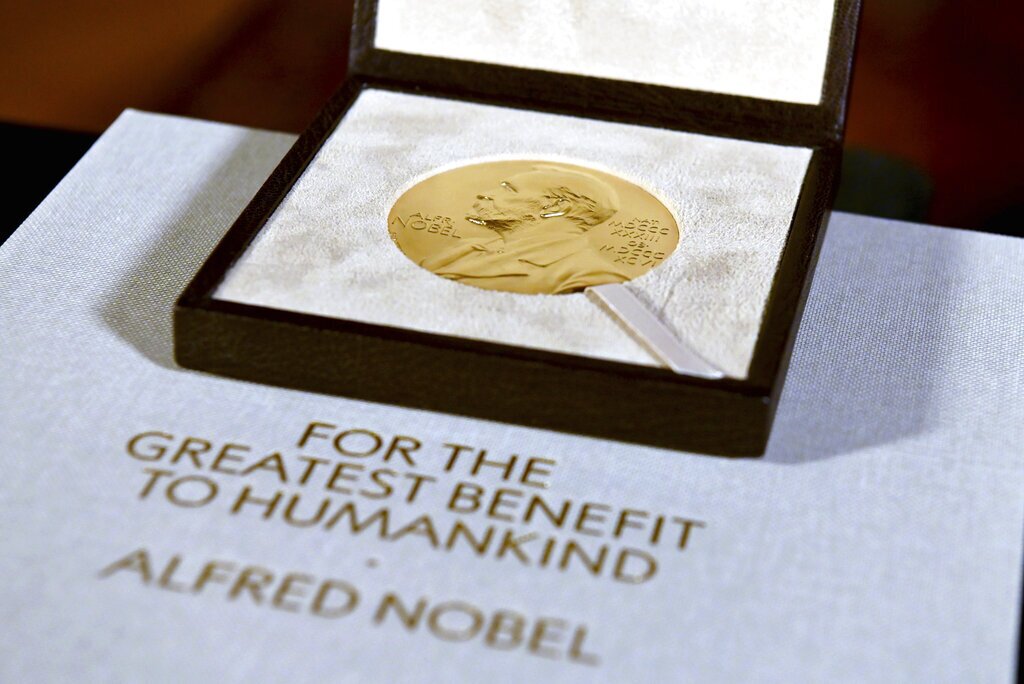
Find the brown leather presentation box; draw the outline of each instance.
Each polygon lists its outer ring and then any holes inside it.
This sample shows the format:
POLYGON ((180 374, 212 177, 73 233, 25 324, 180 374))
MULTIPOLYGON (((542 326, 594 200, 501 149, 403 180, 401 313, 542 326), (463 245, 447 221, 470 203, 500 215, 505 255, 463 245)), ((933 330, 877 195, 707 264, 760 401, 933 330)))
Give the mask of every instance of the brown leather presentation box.
MULTIPOLYGON (((751 456, 764 453, 836 187, 860 0, 782 0, 772 3, 724 0, 712 10, 699 2, 653 2, 641 11, 619 2, 415 2, 411 0, 362 0, 356 5, 349 77, 272 174, 179 298, 174 313, 175 356, 180 366, 255 382, 682 450, 722 455, 751 456), (291 305, 272 288, 313 288, 302 275, 280 275, 303 261, 295 254, 323 255, 327 230, 365 230, 367 245, 387 231, 387 201, 370 197, 377 191, 391 198, 399 188, 373 180, 383 173, 413 181, 394 169, 417 155, 439 162, 467 127, 456 122, 442 135, 446 110, 518 121, 534 133, 532 153, 551 126, 615 132, 588 136, 628 149, 631 135, 680 135, 709 149, 725 146, 803 156, 790 201, 779 192, 764 193, 783 218, 760 297, 741 280, 748 270, 734 241, 717 259, 743 301, 736 325, 721 338, 740 342, 706 342, 704 352, 714 357, 717 345, 738 359, 722 380, 688 376, 653 364, 573 352, 549 343, 508 343, 505 338, 437 331, 473 329, 475 311, 460 311, 457 298, 444 305, 448 328, 401 322, 431 305, 416 303, 418 289, 382 271, 374 282, 374 303, 361 304, 367 290, 340 246, 332 268, 343 275, 321 305, 291 305), (254 251, 277 222, 293 226, 289 241, 312 241, 281 258, 254 251), (320 227, 321 206, 331 205, 332 187, 381 205, 362 220, 357 200, 345 200, 320 227), (373 144, 359 171, 331 171, 361 158, 360 148, 373 144), (773 14, 769 17, 735 16, 737 7, 773 14), (418 111, 436 112, 428 125, 416 119, 418 111), (378 134, 386 119, 400 122, 378 134), (398 299, 412 297, 403 310, 398 299)), ((750 183, 730 179, 715 196, 736 203, 750 183)), ((584 146, 590 142, 568 140, 566 147, 614 169, 617 163, 584 146)), ((740 152, 726 157, 735 178, 751 177, 740 152)), ((717 218, 707 234, 727 234, 729 221, 717 218)), ((523 134, 495 125, 493 139, 523 134)), ((698 177, 713 185, 719 174, 703 170, 698 177)), ((686 287, 670 285, 666 290, 685 300, 686 287)), ((558 324, 568 332, 580 323, 567 318, 558 324)), ((687 185, 666 175, 665 188, 687 185)), ((558 341, 548 316, 546 336, 558 341)), ((438 287, 473 289, 444 281, 438 287)), ((681 233, 698 220, 681 221, 681 233)), ((742 205, 731 215, 747 216, 742 205)))

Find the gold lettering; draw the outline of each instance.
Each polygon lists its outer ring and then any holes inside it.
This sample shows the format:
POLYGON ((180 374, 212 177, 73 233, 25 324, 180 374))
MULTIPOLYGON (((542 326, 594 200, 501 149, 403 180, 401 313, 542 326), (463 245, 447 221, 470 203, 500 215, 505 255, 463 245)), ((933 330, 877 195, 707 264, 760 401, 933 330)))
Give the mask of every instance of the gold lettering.
POLYGON ((485 642, 488 646, 501 650, 511 650, 517 648, 523 642, 523 633, 526 620, 523 616, 511 611, 499 610, 494 613, 485 636, 485 642))
POLYGON ((285 508, 283 514, 283 518, 286 523, 296 527, 311 527, 319 523, 329 508, 331 501, 329 498, 323 498, 314 516, 303 519, 295 518, 294 511, 301 498, 301 494, 293 494, 285 508))
MULTIPOLYGON (((335 450, 344 456, 357 457, 361 458, 371 456, 381 448, 383 441, 379 435, 371 431, 363 429, 351 429, 340 433, 336 436, 333 442, 335 450), (368 449, 356 451, 350 450, 344 446, 345 438, 363 435, 369 437, 371 445, 368 449)), ((352 440, 348 439, 351 445, 352 440)))
POLYGON ((539 478, 546 478, 552 474, 551 467, 557 464, 554 460, 546 458, 534 457, 530 457, 527 461, 520 480, 521 484, 532 487, 541 488, 548 488, 551 484, 543 479, 538 480, 532 479, 533 475, 539 478), (544 465, 551 466, 545 469, 544 465))
POLYGON ((139 494, 139 499, 146 499, 148 496, 159 479, 166 476, 174 476, 174 471, 150 468, 145 468, 143 471, 151 476, 150 477, 139 494))
POLYGON ((147 584, 151 581, 152 573, 149 555, 145 548, 141 548, 118 560, 102 569, 99 573, 99 578, 105 578, 123 570, 137 573, 140 577, 143 583, 147 584))
POLYGON ((484 616, 478 609, 466 603, 458 601, 452 601, 439 604, 432 609, 428 616, 428 626, 432 634, 445 641, 458 642, 470 640, 479 633, 484 623, 484 616), (460 614, 468 617, 469 623, 462 627, 447 627, 442 624, 442 617, 450 614, 460 614))
POLYGON ((692 528, 703 528, 707 525, 702 521, 686 519, 678 517, 673 517, 672 521, 680 524, 682 528, 679 539, 678 548, 681 550, 685 549, 689 539, 692 528))
POLYGON ((443 446, 447 447, 452 451, 444 468, 445 472, 450 472, 463 451, 472 451, 473 447, 458 444, 446 443, 443 446))
POLYGON ((211 465, 211 470, 217 472, 234 475, 239 474, 237 470, 222 467, 222 461, 228 461, 238 463, 245 462, 242 457, 231 452, 240 451, 246 452, 250 451, 250 447, 242 445, 227 443, 220 450, 211 465))
POLYGON ((532 496, 527 506, 524 517, 524 522, 528 523, 532 521, 534 508, 539 508, 554 527, 561 529, 564 524, 570 509, 571 503, 568 499, 564 501, 560 511, 556 514, 547 504, 543 499, 538 496, 532 496))
POLYGON ((579 512, 575 526, 576 531, 582 534, 593 536, 603 536, 603 531, 586 528, 586 524, 591 521, 599 523, 604 523, 606 519, 602 514, 591 512, 595 510, 602 511, 612 511, 611 507, 603 504, 587 502, 582 505, 579 512))
POLYGON ((488 508, 487 513, 489 517, 509 522, 513 522, 516 519, 511 515, 499 512, 498 508, 505 507, 515 507, 518 502, 506 500, 506 497, 513 499, 523 496, 522 492, 510 489, 499 488, 495 492, 492 498, 491 504, 488 508))
POLYGON ((259 498, 252 495, 252 488, 247 485, 242 490, 230 510, 231 514, 236 514, 240 512, 243 506, 247 505, 262 506, 264 509, 262 516, 265 519, 269 519, 273 513, 282 497, 282 492, 278 491, 269 499, 259 498))
POLYGON ((350 530, 353 534, 358 534, 375 523, 379 521, 379 538, 386 538, 389 518, 389 512, 387 508, 379 509, 363 521, 359 521, 354 504, 349 501, 339 509, 325 524, 325 530, 331 530, 342 518, 348 518, 350 530))
POLYGON ((214 560, 209 562, 204 565, 192 586, 192 593, 199 593, 209 582, 218 583, 226 583, 230 577, 223 571, 231 571, 234 567, 234 563, 223 562, 214 560))
POLYGON ((572 557, 576 556, 589 572, 595 576, 599 575, 602 569, 607 555, 608 546, 601 546, 598 552, 596 559, 589 557, 579 544, 570 540, 565 545, 559 565, 560 570, 566 570, 572 557))
POLYGON ((358 606, 359 592, 349 583, 337 580, 326 580, 320 586, 310 607, 310 612, 314 615, 326 618, 336 618, 344 616, 352 612, 358 606), (341 591, 346 597, 346 603, 331 607, 327 606, 329 594, 333 591, 341 591))
POLYGON ((535 624, 528 645, 530 651, 540 656, 556 659, 560 658, 560 651, 552 647, 549 642, 558 643, 565 635, 560 631, 565 629, 566 621, 555 618, 539 618, 535 624))
POLYGON ((243 568, 230 591, 228 598, 235 601, 245 590, 256 605, 261 605, 263 600, 263 590, 272 583, 274 577, 272 572, 264 568, 253 566, 243 568))
POLYGON ((457 513, 471 513, 477 510, 480 506, 480 499, 484 491, 482 487, 468 482, 459 482, 454 489, 451 497, 447 505, 447 509, 457 513), (469 504, 460 503, 465 500, 469 500, 469 504))
POLYGON ((180 555, 173 555, 158 579, 157 585, 161 588, 176 592, 185 592, 185 586, 178 582, 175 582, 173 578, 175 573, 180 565, 182 560, 180 555))
POLYGON ((199 470, 202 466, 198 455, 208 452, 212 448, 212 444, 208 441, 200 438, 191 437, 187 437, 181 444, 178 450, 172 457, 170 463, 177 464, 182 457, 187 456, 195 468, 199 470))
POLYGON ((506 530, 496 555, 497 558, 503 558, 509 552, 520 560, 525 565, 529 565, 529 558, 521 551, 520 546, 536 539, 538 535, 535 533, 531 533, 515 538, 513 530, 506 530))
POLYGON ((325 485, 328 490, 343 494, 351 494, 352 490, 347 487, 337 486, 336 481, 343 480, 350 482, 358 482, 358 476, 345 473, 345 469, 350 469, 360 472, 364 470, 364 465, 356 463, 338 462, 331 476, 325 485))
POLYGON ((643 525, 629 520, 630 516, 645 518, 650 517, 648 513, 644 511, 626 508, 620 511, 613 535, 616 539, 622 535, 623 530, 627 528, 642 529, 643 525))
POLYGON ((423 482, 437 482, 435 477, 413 473, 405 473, 404 478, 413 480, 413 483, 406 498, 406 502, 411 503, 415 500, 423 482))
POLYGON ((158 461, 166 454, 167 448, 167 444, 153 443, 149 438, 157 438, 164 441, 173 440, 173 436, 169 434, 155 431, 150 431, 137 434, 129 440, 126 447, 128 455, 133 458, 144 461, 158 461), (139 451, 140 443, 142 440, 146 440, 145 447, 145 451, 139 451))
POLYGON ((288 480, 283 459, 280 453, 276 452, 265 457, 241 471, 240 475, 247 476, 258 470, 264 470, 275 474, 281 483, 287 483, 288 480))
POLYGON ((657 563, 653 556, 641 550, 627 548, 620 551, 613 570, 613 578, 624 583, 639 584, 645 582, 654 576, 657 570, 657 563), (627 569, 627 565, 631 560, 638 561, 642 564, 642 569, 627 569))
POLYGON ((297 447, 301 448, 305 446, 309 439, 313 438, 320 439, 327 439, 329 435, 316 432, 318 428, 327 428, 331 430, 335 430, 337 426, 327 423, 314 421, 309 423, 299 440, 297 444, 297 447))
POLYGON ((436 548, 438 545, 438 539, 432 521, 428 515, 424 515, 417 518, 407 525, 399 529, 390 537, 390 541, 396 541, 409 534, 413 534, 427 538, 432 547, 436 548))
POLYGON ((486 467, 498 469, 502 472, 502 480, 506 480, 510 477, 517 460, 517 456, 513 455, 506 461, 495 461, 487 460, 486 456, 487 452, 485 449, 481 449, 471 470, 471 475, 475 477, 478 475, 481 469, 486 467))
POLYGON ((404 436, 395 436, 392 440, 384 456, 383 460, 387 462, 395 452, 400 454, 409 466, 415 466, 416 464, 410 452, 420 449, 422 445, 420 441, 412 437, 404 436))
POLYGON ((301 455, 296 459, 298 460, 307 463, 307 465, 299 479, 298 484, 302 485, 306 484, 316 468, 320 465, 326 465, 330 463, 329 460, 301 455))
POLYGON ((596 655, 584 652, 584 645, 587 635, 587 628, 581 624, 575 629, 569 648, 569 660, 582 664, 591 666, 595 666, 599 665, 599 659, 596 655))
POLYGON ((397 472, 389 469, 378 469, 370 472, 370 478, 374 484, 378 486, 380 490, 376 492, 368 489, 360 489, 359 494, 368 498, 375 499, 385 499, 393 493, 393 487, 384 477, 397 478, 397 472))
POLYGON ((398 596, 388 591, 383 597, 374 616, 374 621, 377 625, 382 623, 390 610, 395 613, 399 620, 408 630, 413 631, 418 627, 427 604, 426 598, 422 598, 417 601, 414 610, 410 611, 398 596))
POLYGON ((289 573, 283 577, 272 599, 272 607, 291 612, 299 612, 301 605, 288 599, 302 598, 306 596, 305 589, 302 585, 311 585, 315 580, 312 576, 300 573, 289 573))
POLYGON ((455 521, 446 542, 446 547, 449 551, 454 547, 456 540, 460 535, 464 537, 469 545, 477 555, 481 556, 485 555, 487 551, 494 533, 494 529, 491 525, 485 528, 485 532, 482 539, 477 539, 468 528, 460 521, 455 521))
POLYGON ((168 486, 165 492, 165 496, 172 504, 182 507, 191 508, 204 506, 214 499, 218 492, 218 485, 212 480, 203 476, 191 475, 173 480, 168 486), (180 487, 197 483, 201 492, 198 497, 186 497, 178 492, 180 487))

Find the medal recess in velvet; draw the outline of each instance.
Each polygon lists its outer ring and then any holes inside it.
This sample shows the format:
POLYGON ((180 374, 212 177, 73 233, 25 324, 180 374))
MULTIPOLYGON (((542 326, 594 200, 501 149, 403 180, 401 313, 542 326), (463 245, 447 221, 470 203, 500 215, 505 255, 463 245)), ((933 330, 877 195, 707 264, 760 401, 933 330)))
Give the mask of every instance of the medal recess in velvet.
POLYGON ((671 212, 648 191, 611 174, 563 162, 516 160, 471 164, 431 175, 402 194, 389 213, 388 227, 392 240, 411 261, 439 276, 479 288, 529 294, 562 294, 578 292, 594 286, 622 283, 642 275, 661 264, 679 242, 679 228, 671 212))

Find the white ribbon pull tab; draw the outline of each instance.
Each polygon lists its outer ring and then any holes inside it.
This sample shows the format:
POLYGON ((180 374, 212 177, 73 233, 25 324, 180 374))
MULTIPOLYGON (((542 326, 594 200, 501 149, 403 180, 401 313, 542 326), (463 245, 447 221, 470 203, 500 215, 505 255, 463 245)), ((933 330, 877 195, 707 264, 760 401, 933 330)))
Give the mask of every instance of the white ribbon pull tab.
POLYGON ((676 373, 711 379, 720 379, 726 375, 721 370, 703 359, 687 344, 678 338, 641 300, 622 284, 605 284, 587 288, 585 292, 589 298, 599 304, 632 334, 644 347, 676 373))

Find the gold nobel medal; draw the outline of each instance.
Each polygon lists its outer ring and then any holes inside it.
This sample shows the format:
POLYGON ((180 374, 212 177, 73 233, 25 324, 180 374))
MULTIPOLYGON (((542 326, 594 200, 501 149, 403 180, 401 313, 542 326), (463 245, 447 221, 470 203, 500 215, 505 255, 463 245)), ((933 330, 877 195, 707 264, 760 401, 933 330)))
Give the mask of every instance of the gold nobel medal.
POLYGON ((479 163, 443 171, 423 180, 401 195, 389 213, 388 225, 391 238, 408 259, 439 276, 479 288, 527 294, 560 294, 578 292, 591 287, 625 282, 642 275, 663 262, 675 248, 679 239, 678 226, 671 212, 654 196, 636 185, 608 173, 564 162, 516 160, 479 163))

